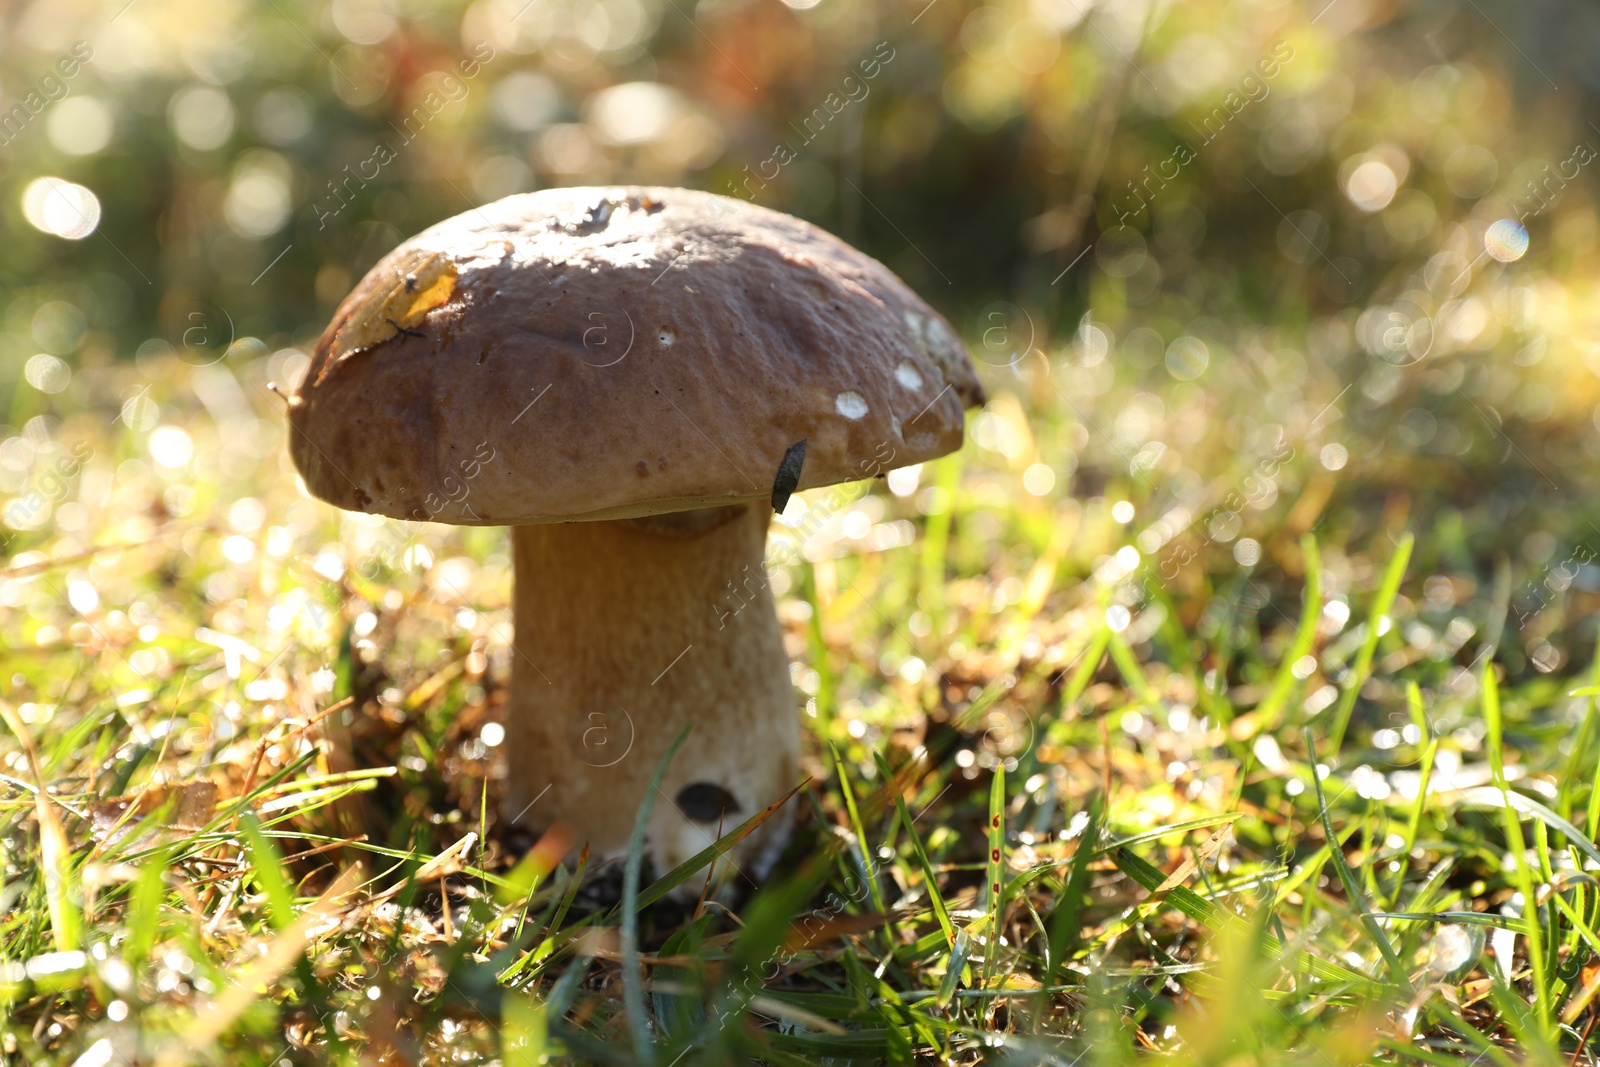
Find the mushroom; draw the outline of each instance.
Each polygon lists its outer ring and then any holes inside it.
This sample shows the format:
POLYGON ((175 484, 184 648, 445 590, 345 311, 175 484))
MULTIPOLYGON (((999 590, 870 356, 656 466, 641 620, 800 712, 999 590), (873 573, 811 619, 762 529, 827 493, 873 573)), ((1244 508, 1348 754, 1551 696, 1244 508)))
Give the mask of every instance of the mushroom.
MULTIPOLYGON (((622 856, 650 780, 676 733, 693 723, 690 740, 668 768, 648 826, 647 851, 660 872, 681 863, 799 784, 800 729, 786 652, 764 561, 769 506, 782 510, 791 491, 863 479, 959 449, 966 407, 984 402, 970 357, 946 321, 882 265, 811 224, 746 202, 689 190, 566 188, 510 197, 445 221, 404 242, 377 263, 337 310, 289 407, 292 457, 310 493, 342 508, 404 519, 513 528, 515 630, 506 729, 505 820, 532 829, 564 823, 601 858, 622 856)), ((741 874, 759 879, 783 845, 789 822, 777 815, 729 855, 741 874)))

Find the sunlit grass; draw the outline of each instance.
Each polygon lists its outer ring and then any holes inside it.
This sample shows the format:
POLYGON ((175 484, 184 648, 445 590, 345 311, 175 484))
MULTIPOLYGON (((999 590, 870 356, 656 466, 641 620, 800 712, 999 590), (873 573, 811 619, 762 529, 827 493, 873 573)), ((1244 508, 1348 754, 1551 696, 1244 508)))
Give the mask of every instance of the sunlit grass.
MULTIPOLYGON (((646 872, 620 903, 582 888, 594 871, 557 862, 562 843, 513 856, 496 823, 509 617, 504 532, 374 523, 303 499, 274 450, 242 462, 210 420, 159 394, 185 438, 105 420, 74 483, 99 487, 79 528, 30 538, 0 575, 6 669, 0 967, 5 1055, 30 1063, 541 1062, 542 1056, 600 1062, 1125 1062, 1153 1056, 1189 1063, 1569 1062, 1594 1019, 1598 905, 1596 668, 1568 650, 1554 671, 1499 656, 1517 634, 1509 576, 1451 572, 1439 556, 1461 514, 1437 511, 1426 529, 1355 506, 1314 534, 1295 515, 1328 486, 1315 441, 1296 439, 1271 507, 1246 511, 1231 538, 1191 529, 1181 567, 1168 549, 1126 556, 1161 513, 1159 483, 1111 478, 1098 496, 1024 477, 1073 432, 1018 379, 989 408, 965 452, 853 497, 773 580, 796 666, 797 708, 811 730, 800 834, 771 880, 737 904, 672 902, 673 886, 698 896, 713 849, 676 872, 646 872), (1240 564, 1239 537, 1258 545, 1259 563, 1240 564)), ((253 413, 272 438, 270 396, 253 413)), ((241 364, 246 387, 267 368, 241 364)))

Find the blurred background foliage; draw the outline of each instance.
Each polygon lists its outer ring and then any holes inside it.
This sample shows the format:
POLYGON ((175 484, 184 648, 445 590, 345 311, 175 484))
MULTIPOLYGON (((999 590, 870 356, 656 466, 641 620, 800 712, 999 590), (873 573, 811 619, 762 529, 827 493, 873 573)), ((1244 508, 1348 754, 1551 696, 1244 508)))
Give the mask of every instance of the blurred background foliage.
MULTIPOLYGON (((1532 584, 1585 538, 1600 539, 1582 510, 1595 485, 1596 342, 1592 106, 1600 16, 1580 4, 1490 6, 1345 0, 1318 3, 1017 0, 989 4, 646 0, 224 2, 38 0, 4 17, 0 173, 0 477, 8 551, 69 554, 94 537, 136 539, 167 520, 233 509, 232 531, 253 537, 263 528, 265 485, 291 482, 271 380, 290 387, 334 306, 378 256, 423 226, 504 195, 564 183, 665 182, 744 196, 815 221, 883 259, 958 323, 998 397, 973 428, 997 489, 1137 508, 1113 523, 1095 564, 1158 570, 1185 537, 1205 562, 1172 575, 1198 619, 1212 572, 1296 567, 1301 530, 1352 546, 1419 520, 1440 531, 1420 549, 1425 567, 1457 575, 1448 600, 1469 600, 1502 558, 1532 584), (1262 479, 1245 508, 1217 508, 1283 446, 1299 461, 1262 479)), ((1553 667, 1592 636, 1560 611, 1525 633, 1522 651, 1553 667)), ((1327 557, 1334 581, 1371 574, 1361 550, 1327 557)), ((1136 608, 1150 583, 1118 593, 1136 608)))

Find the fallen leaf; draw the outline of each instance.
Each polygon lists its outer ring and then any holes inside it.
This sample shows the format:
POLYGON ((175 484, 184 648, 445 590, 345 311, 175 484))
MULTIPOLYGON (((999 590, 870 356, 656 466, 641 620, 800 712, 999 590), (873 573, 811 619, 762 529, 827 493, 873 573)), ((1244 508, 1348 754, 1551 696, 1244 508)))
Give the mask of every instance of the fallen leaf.
POLYGON ((212 819, 219 797, 218 787, 209 780, 166 787, 153 787, 138 794, 97 802, 90 805, 91 824, 96 837, 107 843, 115 843, 132 831, 143 819, 165 811, 167 819, 162 825, 172 829, 194 832, 204 828, 212 819))
POLYGON ((415 327, 429 311, 447 302, 453 294, 458 276, 456 265, 446 253, 414 250, 406 260, 395 267, 395 278, 388 288, 374 294, 352 309, 333 337, 317 371, 316 379, 319 384, 333 366, 354 353, 373 347, 415 327))

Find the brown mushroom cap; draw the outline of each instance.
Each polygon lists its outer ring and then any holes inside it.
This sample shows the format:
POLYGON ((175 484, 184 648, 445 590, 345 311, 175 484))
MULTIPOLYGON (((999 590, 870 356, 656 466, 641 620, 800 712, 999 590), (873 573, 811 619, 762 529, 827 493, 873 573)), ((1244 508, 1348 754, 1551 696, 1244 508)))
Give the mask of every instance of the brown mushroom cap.
POLYGON ((984 399, 968 354, 948 323, 881 264, 807 222, 735 199, 671 188, 565 188, 514 196, 446 220, 403 243, 377 264, 340 306, 290 407, 292 456, 312 494, 346 509, 459 524, 503 525, 649 515, 768 497, 785 452, 798 441, 807 442, 799 489, 855 480, 952 452, 962 444, 964 408, 984 399))

